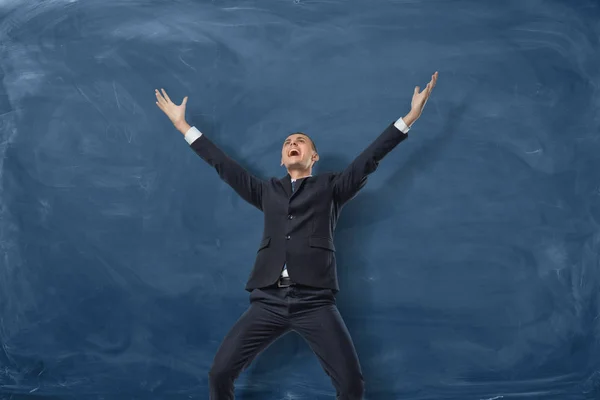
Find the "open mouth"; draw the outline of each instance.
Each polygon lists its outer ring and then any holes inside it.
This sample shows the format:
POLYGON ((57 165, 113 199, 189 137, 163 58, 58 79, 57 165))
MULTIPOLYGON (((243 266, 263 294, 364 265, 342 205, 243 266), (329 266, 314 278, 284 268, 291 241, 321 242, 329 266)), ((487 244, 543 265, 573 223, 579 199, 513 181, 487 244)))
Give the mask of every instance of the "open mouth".
POLYGON ((289 157, 298 156, 300 156, 300 154, 299 150, 295 149, 293 149, 289 151, 288 154, 289 157))

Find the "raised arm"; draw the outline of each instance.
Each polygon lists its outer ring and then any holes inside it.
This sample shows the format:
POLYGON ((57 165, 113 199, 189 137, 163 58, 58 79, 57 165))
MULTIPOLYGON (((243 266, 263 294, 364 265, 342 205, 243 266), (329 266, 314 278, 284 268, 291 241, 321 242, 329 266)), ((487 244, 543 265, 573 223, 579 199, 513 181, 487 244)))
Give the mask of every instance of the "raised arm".
POLYGON ((185 110, 188 98, 187 95, 179 106, 172 102, 164 89, 161 89, 162 93, 157 90, 155 92, 157 99, 156 104, 169 118, 178 131, 182 133, 190 146, 201 158, 216 170, 221 179, 231 187, 245 200, 260 210, 262 210, 262 196, 265 185, 264 181, 254 176, 219 148, 196 128, 189 125, 185 120, 185 110))
POLYGON ((362 188, 366 183, 367 177, 377 169, 380 161, 403 140, 407 138, 407 133, 414 122, 419 118, 428 99, 437 81, 438 74, 437 72, 432 75, 431 80, 423 91, 420 90, 419 86, 415 87, 411 103, 411 110, 406 116, 397 120, 394 124, 390 124, 370 145, 357 156, 347 168, 336 176, 333 182, 333 191, 336 201, 343 204, 353 198, 362 188))

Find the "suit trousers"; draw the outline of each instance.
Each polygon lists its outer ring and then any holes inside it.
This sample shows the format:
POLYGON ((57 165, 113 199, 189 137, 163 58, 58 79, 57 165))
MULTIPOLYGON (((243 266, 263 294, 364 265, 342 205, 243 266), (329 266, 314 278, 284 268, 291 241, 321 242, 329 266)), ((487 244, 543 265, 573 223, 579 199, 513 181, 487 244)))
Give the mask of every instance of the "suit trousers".
POLYGON ((284 334, 290 331, 294 331, 301 335, 318 358, 325 372, 330 378, 337 394, 337 399, 348 400, 361 400, 364 392, 363 376, 355 348, 346 326, 336 306, 335 294, 329 289, 320 289, 293 285, 285 288, 273 287, 253 290, 250 295, 250 305, 227 334, 216 353, 209 375, 210 400, 234 400, 234 382, 242 371, 246 369, 259 353, 284 334))

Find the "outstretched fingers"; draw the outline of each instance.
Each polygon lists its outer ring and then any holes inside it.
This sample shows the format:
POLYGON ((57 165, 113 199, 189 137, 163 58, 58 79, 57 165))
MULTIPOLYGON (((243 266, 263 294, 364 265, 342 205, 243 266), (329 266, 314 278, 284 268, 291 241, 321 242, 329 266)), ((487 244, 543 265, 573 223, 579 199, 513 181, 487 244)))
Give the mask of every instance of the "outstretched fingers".
POLYGON ((428 88, 429 92, 435 87, 437 80, 438 74, 437 70, 432 76, 432 78, 430 82, 428 84, 428 88))
POLYGON ((423 92, 425 93, 425 97, 429 97, 432 91, 435 86, 437 79, 437 71, 436 73, 432 75, 432 78, 428 83, 426 87, 423 92))
POLYGON ((164 106, 167 105, 167 101, 156 88, 155 90, 155 94, 157 99, 157 103, 164 106))
POLYGON ((163 95, 167 102, 172 103, 171 99, 169 97, 164 89, 161 89, 163 95))

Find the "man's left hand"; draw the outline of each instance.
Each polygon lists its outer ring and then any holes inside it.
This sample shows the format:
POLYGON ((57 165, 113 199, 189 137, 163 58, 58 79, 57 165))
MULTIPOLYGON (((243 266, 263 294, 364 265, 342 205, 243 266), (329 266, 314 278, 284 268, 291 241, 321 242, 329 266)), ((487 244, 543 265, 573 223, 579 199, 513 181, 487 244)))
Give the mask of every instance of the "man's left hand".
POLYGON ((437 70, 432 76, 432 78, 423 91, 420 91, 420 87, 418 86, 415 87, 412 99, 411 106, 411 110, 407 116, 403 118, 405 123, 410 126, 420 117, 426 103, 430 96, 432 91, 436 84, 438 75, 437 70))

